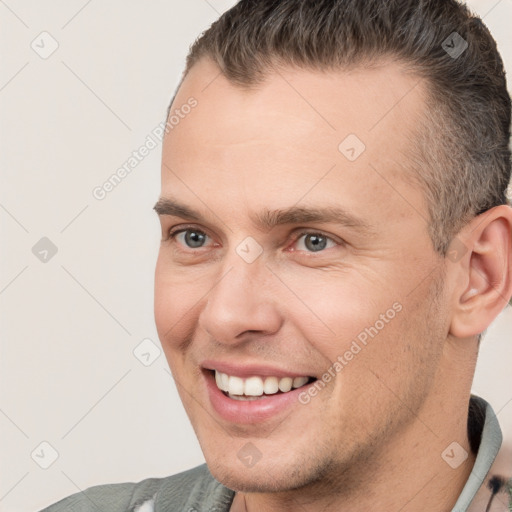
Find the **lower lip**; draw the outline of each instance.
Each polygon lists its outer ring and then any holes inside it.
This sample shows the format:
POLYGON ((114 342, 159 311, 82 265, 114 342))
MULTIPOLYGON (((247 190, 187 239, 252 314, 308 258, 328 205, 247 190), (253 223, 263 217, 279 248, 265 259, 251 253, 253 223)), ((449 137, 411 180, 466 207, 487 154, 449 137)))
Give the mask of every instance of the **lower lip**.
POLYGON ((207 371, 205 375, 206 384, 211 404, 218 415, 229 422, 239 424, 250 424, 263 422, 284 412, 287 409, 293 406, 293 404, 300 405, 298 399, 299 395, 308 386, 304 386, 285 393, 281 393, 273 395, 263 395, 261 399, 244 401, 242 400, 234 400, 225 395, 217 386, 212 372, 207 371))

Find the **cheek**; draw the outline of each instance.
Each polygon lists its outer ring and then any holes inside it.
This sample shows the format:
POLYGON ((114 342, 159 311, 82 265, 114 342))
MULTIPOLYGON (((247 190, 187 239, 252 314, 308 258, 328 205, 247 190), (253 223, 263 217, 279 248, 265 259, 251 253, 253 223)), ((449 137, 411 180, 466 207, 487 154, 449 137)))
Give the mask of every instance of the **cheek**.
POLYGON ((369 337, 368 331, 374 334, 376 322, 378 331, 389 330, 391 325, 400 314, 397 310, 401 307, 396 298, 383 283, 364 276, 351 270, 347 271, 328 270, 324 272, 318 271, 313 276, 310 268, 309 271, 282 276, 294 293, 294 297, 290 296, 287 311, 294 324, 301 325, 305 339, 311 342, 315 348, 332 362, 350 348, 351 342, 359 337, 364 346, 365 337, 369 337))
POLYGON ((164 256, 160 255, 158 259, 155 272, 154 303, 154 309, 155 321, 160 340, 164 349, 174 346, 186 337, 194 321, 193 316, 196 309, 199 305, 201 298, 204 294, 204 286, 200 285, 196 277, 191 275, 189 271, 169 265, 164 256))

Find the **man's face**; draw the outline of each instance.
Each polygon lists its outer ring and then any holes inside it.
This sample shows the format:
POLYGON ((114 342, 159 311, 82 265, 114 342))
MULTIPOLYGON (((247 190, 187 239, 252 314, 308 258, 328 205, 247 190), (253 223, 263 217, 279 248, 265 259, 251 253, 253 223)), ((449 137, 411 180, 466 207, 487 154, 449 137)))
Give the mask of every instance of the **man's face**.
POLYGON ((197 218, 161 202, 162 242, 156 269, 155 314, 158 332, 181 397, 214 477, 236 490, 285 490, 311 484, 348 469, 385 461, 387 450, 399 450, 399 436, 409 428, 427 437, 434 434, 421 426, 418 417, 437 389, 436 370, 450 324, 437 285, 442 267, 427 233, 427 208, 422 192, 414 186, 405 154, 414 142, 411 132, 424 107, 423 85, 390 62, 371 69, 329 73, 289 69, 270 74, 266 82, 249 91, 230 84, 209 61, 201 61, 191 70, 174 101, 173 112, 193 97, 198 105, 176 124, 165 138, 162 173, 162 197, 196 212, 197 218), (216 385, 215 371, 221 386, 235 395, 252 392, 257 396, 229 396, 216 385), (180 232, 169 239, 169 231, 180 232), (303 386, 286 391, 292 385, 303 386))

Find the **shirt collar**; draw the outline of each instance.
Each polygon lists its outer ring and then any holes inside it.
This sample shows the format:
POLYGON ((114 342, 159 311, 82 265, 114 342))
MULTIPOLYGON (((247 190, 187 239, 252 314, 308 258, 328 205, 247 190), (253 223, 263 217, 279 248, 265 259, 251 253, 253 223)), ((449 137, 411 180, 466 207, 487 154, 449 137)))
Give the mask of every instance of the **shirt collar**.
POLYGON ((496 416, 490 404, 481 398, 472 394, 469 411, 468 424, 468 430, 475 431, 481 430, 481 437, 475 462, 471 473, 452 511, 453 512, 466 512, 470 504, 481 486, 491 467, 502 444, 502 433, 496 416), (481 424, 482 420, 477 412, 478 410, 484 411, 483 426, 481 424))

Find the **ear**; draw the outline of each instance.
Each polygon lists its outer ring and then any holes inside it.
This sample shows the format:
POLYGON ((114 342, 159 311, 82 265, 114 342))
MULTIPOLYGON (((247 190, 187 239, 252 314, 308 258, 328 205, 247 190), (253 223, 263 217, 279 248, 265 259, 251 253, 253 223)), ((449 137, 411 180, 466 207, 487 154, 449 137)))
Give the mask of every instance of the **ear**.
POLYGON ((454 290, 453 313, 449 333, 458 338, 473 337, 483 332, 506 306, 512 295, 512 207, 502 205, 493 208, 473 219, 453 240, 447 254, 450 264, 457 265, 456 271, 461 274, 460 283, 454 290))

